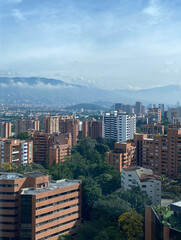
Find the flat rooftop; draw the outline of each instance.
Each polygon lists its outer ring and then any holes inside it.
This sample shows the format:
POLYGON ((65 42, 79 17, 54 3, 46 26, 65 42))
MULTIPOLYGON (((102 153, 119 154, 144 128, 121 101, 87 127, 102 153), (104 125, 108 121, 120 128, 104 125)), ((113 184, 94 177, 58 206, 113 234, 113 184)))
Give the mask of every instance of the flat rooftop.
POLYGON ((24 174, 27 176, 30 176, 35 178, 47 176, 47 174, 40 172, 29 172, 24 174))
POLYGON ((22 193, 20 194, 27 195, 35 195, 41 193, 48 192, 54 190, 63 188, 79 184, 81 183, 81 180, 74 180, 62 179, 64 180, 52 181, 52 179, 49 183, 49 187, 39 188, 36 189, 32 188, 27 188, 23 189, 22 193))
POLYGON ((20 178, 24 178, 27 177, 23 175, 18 173, 14 173, 0 172, 0 180, 15 180, 20 178))

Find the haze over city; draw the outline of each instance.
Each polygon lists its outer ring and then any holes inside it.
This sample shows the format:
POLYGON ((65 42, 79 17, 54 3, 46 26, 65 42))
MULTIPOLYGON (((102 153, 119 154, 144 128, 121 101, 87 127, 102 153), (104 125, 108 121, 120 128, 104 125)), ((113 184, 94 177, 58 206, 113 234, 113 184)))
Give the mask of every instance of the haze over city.
POLYGON ((35 76, 51 77, 71 83, 77 83, 83 85, 94 85, 97 87, 108 89, 123 88, 134 89, 147 88, 175 84, 180 84, 180 68, 179 70, 181 56, 180 19, 181 3, 177 0, 168 1, 158 0, 131 0, 127 1, 123 0, 86 1, 82 0, 54 0, 50 1, 44 0, 0 0, 0 47, 0 52, 1 56, 0 63, 0 76, 22 76, 26 77, 35 76))

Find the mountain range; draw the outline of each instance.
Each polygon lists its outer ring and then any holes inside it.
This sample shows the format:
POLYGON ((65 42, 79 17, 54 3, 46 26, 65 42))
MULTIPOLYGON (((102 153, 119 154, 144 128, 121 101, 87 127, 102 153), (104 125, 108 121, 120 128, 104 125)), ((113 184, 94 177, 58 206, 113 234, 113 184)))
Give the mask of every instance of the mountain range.
POLYGON ((181 101, 181 90, 180 86, 174 85, 170 85, 162 87, 157 87, 148 89, 136 90, 129 90, 123 89, 111 90, 99 89, 95 87, 90 87, 82 86, 74 84, 66 83, 60 80, 53 79, 47 78, 31 77, 27 78, 17 77, 9 78, 11 77, 0 77, 0 104, 47 104, 52 105, 67 106, 75 104, 84 103, 95 103, 99 105, 104 106, 110 105, 119 102, 133 104, 137 101, 141 101, 146 104, 147 103, 157 103, 174 104, 179 101, 181 101))

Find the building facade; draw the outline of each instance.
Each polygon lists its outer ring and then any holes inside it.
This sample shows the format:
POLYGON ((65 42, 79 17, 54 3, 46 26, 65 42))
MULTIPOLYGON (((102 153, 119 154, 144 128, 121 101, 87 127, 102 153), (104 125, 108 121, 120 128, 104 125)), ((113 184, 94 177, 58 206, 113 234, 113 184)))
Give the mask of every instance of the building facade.
POLYGON ((161 124, 161 110, 162 109, 158 108, 154 107, 156 108, 149 108, 147 114, 148 120, 148 124, 156 122, 155 123, 161 124))
POLYGON ((114 111, 116 112, 105 113, 103 117, 103 137, 109 140, 115 140, 118 142, 125 142, 134 138, 134 133, 136 133, 136 115, 132 114, 133 115, 129 115, 124 112, 120 112, 114 111))
POLYGON ((16 137, 18 133, 21 132, 28 132, 29 130, 33 130, 38 131, 39 129, 39 121, 36 117, 35 119, 31 118, 26 118, 28 119, 21 119, 16 121, 15 127, 15 131, 16 137))
POLYGON ((18 165, 25 165, 25 164, 33 162, 33 141, 31 140, 27 140, 9 139, 7 140, 0 140, 0 165, 7 163, 18 165))
POLYGON ((76 229, 80 224, 81 220, 81 181, 77 180, 63 180, 55 181, 49 180, 49 176, 45 174, 37 172, 30 173, 27 173, 23 175, 15 173, 0 173, 0 201, 2 205, 0 212, 1 218, 0 237, 1 239, 22 240, 43 240, 47 239, 52 240, 57 240, 58 236, 67 233, 74 233, 76 229))
POLYGON ((152 138, 148 138, 147 136, 139 134, 139 138, 138 139, 138 134, 135 134, 135 138, 134 141, 136 146, 139 146, 139 151, 137 150, 138 155, 139 159, 139 165, 153 170, 155 174, 161 175, 165 175, 171 178, 181 178, 181 129, 169 128, 168 127, 167 134, 168 135, 160 136, 157 135, 152 138))
POLYGON ((65 161, 65 157, 70 155, 71 153, 71 149, 69 144, 65 144, 61 145, 59 144, 55 144, 49 148, 49 166, 52 166, 54 164, 61 163, 65 161))
POLYGON ((154 122, 154 123, 147 124, 143 125, 143 133, 146 134, 159 134, 163 135, 164 133, 164 125, 158 124, 154 122))
POLYGON ((154 174, 152 170, 150 169, 139 167, 126 167, 122 169, 121 174, 121 186, 126 190, 131 190, 132 187, 136 187, 139 186, 142 192, 146 193, 147 194, 149 199, 151 200, 152 204, 156 206, 161 204, 161 181, 159 177, 160 176, 154 175, 154 174))
POLYGON ((136 147, 130 143, 117 143, 119 142, 115 143, 114 150, 107 153, 107 162, 111 165, 117 170, 121 172, 123 168, 132 165, 136 165, 136 147))
POLYGON ((82 136, 87 137, 91 137, 92 139, 96 139, 98 137, 102 137, 103 135, 103 122, 101 121, 97 121, 94 119, 90 119, 87 121, 83 121, 82 124, 82 136))
POLYGON ((45 133, 51 134, 58 133, 63 133, 63 134, 67 133, 71 133, 72 139, 72 145, 75 145, 78 139, 79 129, 79 120, 74 119, 73 116, 45 116, 44 119, 44 127, 45 133))
POLYGON ((40 164, 44 166, 50 166, 54 163, 58 163, 63 162, 65 156, 70 155, 72 144, 72 137, 71 133, 62 133, 48 134, 44 132, 46 131, 35 131, 32 136, 34 147, 34 162, 40 164))
POLYGON ((0 125, 0 137, 3 138, 7 138, 11 137, 12 133, 11 135, 11 122, 1 122, 0 125))

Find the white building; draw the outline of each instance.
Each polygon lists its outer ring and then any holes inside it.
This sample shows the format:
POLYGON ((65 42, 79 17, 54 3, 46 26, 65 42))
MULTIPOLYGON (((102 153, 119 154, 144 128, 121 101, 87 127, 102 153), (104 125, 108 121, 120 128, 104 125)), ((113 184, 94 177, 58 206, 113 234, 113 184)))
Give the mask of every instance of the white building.
POLYGON ((125 142, 134 138, 134 133, 136 133, 136 115, 133 114, 129 115, 124 112, 120 112, 114 111, 115 112, 105 113, 103 116, 103 137, 107 139, 114 140, 115 140, 118 142, 125 142))
POLYGON ((133 186, 139 186, 142 192, 147 193, 149 199, 150 198, 151 200, 153 205, 160 205, 161 203, 161 181, 159 177, 160 176, 155 175, 151 169, 147 169, 142 167, 137 167, 134 166, 130 167, 122 169, 121 174, 121 183, 122 187, 126 190, 130 190, 133 186))

